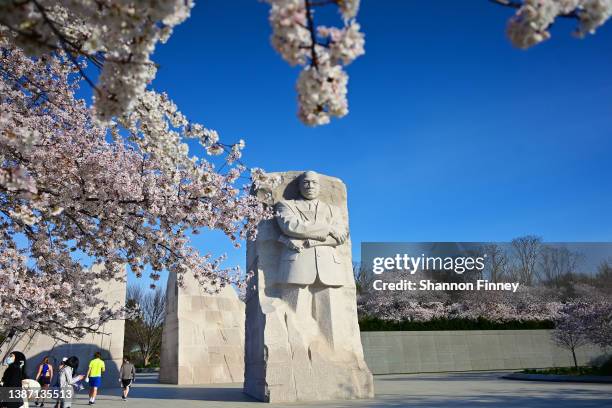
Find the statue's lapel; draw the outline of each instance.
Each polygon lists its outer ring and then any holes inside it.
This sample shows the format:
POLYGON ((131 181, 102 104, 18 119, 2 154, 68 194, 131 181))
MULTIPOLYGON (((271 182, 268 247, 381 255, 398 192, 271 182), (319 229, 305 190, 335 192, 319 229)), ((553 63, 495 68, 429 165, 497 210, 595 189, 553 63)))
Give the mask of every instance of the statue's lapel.
POLYGON ((297 210, 306 221, 310 221, 310 220, 307 214, 307 210, 305 207, 305 202, 302 200, 296 200, 295 202, 295 206, 297 210))
POLYGON ((320 200, 316 200, 315 205, 314 211, 309 211, 307 207, 309 203, 304 200, 295 200, 295 206, 297 210, 306 221, 316 221, 319 209, 320 200))

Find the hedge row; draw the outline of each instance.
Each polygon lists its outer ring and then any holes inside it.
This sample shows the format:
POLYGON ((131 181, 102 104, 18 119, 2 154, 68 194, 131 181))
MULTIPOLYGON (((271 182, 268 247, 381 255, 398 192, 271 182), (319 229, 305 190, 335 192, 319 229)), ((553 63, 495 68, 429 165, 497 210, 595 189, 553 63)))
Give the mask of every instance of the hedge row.
POLYGON ((551 329, 555 327, 552 321, 519 321, 497 322, 482 318, 474 319, 435 319, 428 321, 419 322, 413 321, 388 321, 373 317, 364 317, 359 320, 360 331, 423 331, 446 330, 522 330, 545 329, 551 329))

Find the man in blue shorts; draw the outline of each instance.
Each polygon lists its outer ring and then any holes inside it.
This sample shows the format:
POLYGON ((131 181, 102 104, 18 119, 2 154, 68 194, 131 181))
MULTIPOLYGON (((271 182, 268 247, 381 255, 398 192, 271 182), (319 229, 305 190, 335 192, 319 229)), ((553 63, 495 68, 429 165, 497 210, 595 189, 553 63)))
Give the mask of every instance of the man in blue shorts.
POLYGON ((101 355, 98 351, 94 354, 94 358, 90 361, 87 375, 90 388, 89 395, 89 405, 93 405, 95 403, 95 399, 97 395, 98 389, 100 387, 102 374, 105 370, 105 362, 101 359, 101 355))

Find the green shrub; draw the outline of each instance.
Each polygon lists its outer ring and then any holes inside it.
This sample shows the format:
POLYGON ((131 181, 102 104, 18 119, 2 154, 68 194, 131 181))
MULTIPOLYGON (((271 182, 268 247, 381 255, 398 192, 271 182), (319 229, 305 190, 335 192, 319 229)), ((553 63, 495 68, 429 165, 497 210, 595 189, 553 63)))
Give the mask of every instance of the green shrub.
POLYGON ((527 374, 561 375, 565 375, 576 376, 587 375, 610 376, 612 375, 612 358, 599 367, 581 366, 577 367, 559 367, 543 369, 526 369, 520 372, 522 373, 527 374))
POLYGON ((599 375, 607 375, 612 376, 612 356, 611 356, 599 367, 597 368, 599 375))
POLYGON ((359 320, 360 331, 423 331, 446 330, 520 330, 551 329, 555 327, 552 321, 520 321, 498 322, 491 321, 483 318, 473 319, 433 319, 429 321, 420 322, 412 321, 392 321, 384 320, 374 317, 364 317, 359 320))

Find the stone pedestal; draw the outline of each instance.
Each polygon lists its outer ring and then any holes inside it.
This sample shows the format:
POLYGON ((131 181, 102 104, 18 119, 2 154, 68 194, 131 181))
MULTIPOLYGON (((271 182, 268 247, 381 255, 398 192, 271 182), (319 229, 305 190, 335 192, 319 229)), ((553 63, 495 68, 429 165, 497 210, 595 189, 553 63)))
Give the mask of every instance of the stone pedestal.
MULTIPOLYGON (((247 243, 247 268, 255 274, 247 289, 246 316, 245 373, 244 392, 262 401, 271 402, 316 401, 343 399, 372 398, 374 394, 372 375, 364 360, 357 317, 355 285, 352 270, 350 240, 326 250, 327 262, 333 262, 330 269, 321 263, 325 253, 305 250, 299 256, 312 257, 317 269, 326 268, 326 277, 307 285, 289 284, 285 265, 280 264, 299 255, 288 253, 286 240, 277 220, 262 222, 256 241, 247 243)), ((348 232, 348 216, 345 185, 338 179, 319 175, 321 205, 334 221, 345 226, 348 232)), ((300 199, 299 187, 301 172, 270 173, 280 184, 269 191, 256 191, 257 196, 273 205, 281 201, 300 199)), ((298 270, 308 275, 309 271, 298 270)))
MULTIPOLYGON (((63 342, 38 332, 28 332, 17 335, 3 346, 0 355, 4 356, 8 352, 15 350, 23 352, 27 359, 28 376, 34 378, 39 364, 45 356, 49 356, 52 363, 56 370, 63 357, 75 356, 79 357, 79 366, 77 372, 81 374, 86 374, 89 362, 94 356, 94 352, 100 352, 105 363, 106 369, 102 377, 102 387, 118 387, 117 381, 123 356, 124 332, 125 320, 113 320, 106 323, 100 328, 100 332, 88 334, 79 341, 63 342)), ((112 280, 99 282, 98 285, 102 291, 100 297, 108 302, 108 306, 114 309, 121 307, 125 304, 126 294, 126 282, 112 280)), ((99 312, 93 308, 90 315, 94 316, 99 312)), ((93 268, 102 268, 97 265, 93 268)), ((6 368, 2 366, 2 371, 6 368)))
POLYGON ((174 384, 204 384, 242 382, 244 371, 244 303, 240 300, 232 287, 226 287, 217 294, 207 294, 193 276, 186 274, 183 288, 178 286, 175 275, 170 275, 168 279, 166 313, 163 329, 160 370, 160 382, 174 384))

